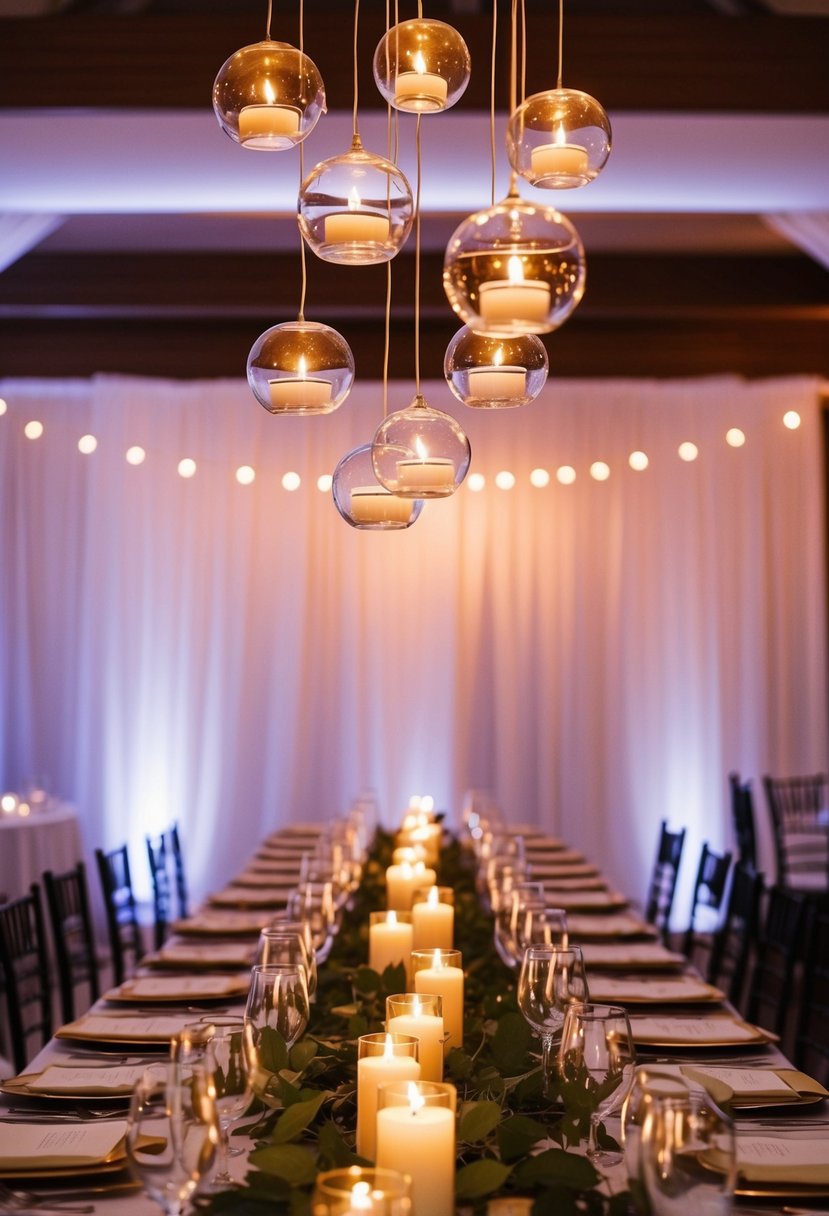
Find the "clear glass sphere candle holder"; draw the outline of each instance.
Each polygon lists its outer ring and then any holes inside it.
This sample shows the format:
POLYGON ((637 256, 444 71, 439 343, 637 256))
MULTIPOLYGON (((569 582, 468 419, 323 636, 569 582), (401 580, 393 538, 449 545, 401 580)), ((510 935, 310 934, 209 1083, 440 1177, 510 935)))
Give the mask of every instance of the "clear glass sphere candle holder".
POLYGON ((333 412, 342 403, 352 387, 354 376, 354 360, 349 345, 335 329, 320 323, 300 320, 278 324, 265 331, 256 341, 250 351, 247 362, 247 379, 253 394, 262 406, 272 414, 321 415, 333 412))
POLYGON ((582 242, 573 224, 554 208, 524 201, 517 195, 511 195, 493 207, 475 213, 462 222, 451 237, 445 255, 443 281, 449 303, 461 320, 475 332, 502 337, 551 332, 559 327, 571 314, 585 293, 586 265, 582 242))
POLYGON ((537 93, 525 100, 512 115, 507 126, 506 143, 508 159, 513 170, 535 186, 544 189, 578 188, 587 184, 599 174, 609 158, 612 138, 610 121, 603 107, 590 95, 578 90, 560 88, 537 93))
POLYGON ((383 37, 376 48, 373 63, 374 78, 380 93, 391 106, 398 110, 419 113, 440 112, 453 106, 463 94, 469 82, 471 71, 471 58, 465 42, 457 30, 442 21, 420 17, 396 24, 383 37))
POLYGON ((443 498, 454 493, 466 476, 471 459, 471 448, 466 434, 454 418, 429 406, 421 396, 416 396, 408 407, 387 416, 377 429, 371 447, 372 466, 377 480, 389 490, 402 497, 422 499, 443 498))
POLYGON ((411 1177, 396 1170, 350 1166, 320 1173, 316 1178, 311 1203, 311 1216, 352 1216, 361 1210, 374 1216, 412 1216, 411 1177))
POLYGON ((365 150, 356 135, 349 151, 318 163, 305 178, 300 189, 298 220, 301 233, 312 251, 323 260, 341 264, 366 265, 388 261, 398 253, 408 237, 413 222, 413 199, 411 189, 405 176, 390 160, 365 150))
POLYGON ((536 398, 546 382, 549 366, 547 352, 541 340, 534 333, 505 338, 478 333, 465 326, 455 334, 447 348, 444 361, 444 374, 451 392, 467 407, 483 409, 505 409, 528 404, 536 398))
POLYGON ((332 491, 334 503, 341 517, 351 526, 359 530, 383 531, 400 530, 410 527, 420 515, 424 503, 409 497, 399 496, 378 481, 375 475, 370 445, 366 444, 352 450, 340 459, 333 476, 332 491))
POLYGON ((240 48, 222 65, 214 81, 212 97, 214 111, 221 127, 229 137, 248 149, 268 151, 286 150, 303 141, 326 111, 325 89, 319 70, 308 56, 286 43, 269 39, 240 48))

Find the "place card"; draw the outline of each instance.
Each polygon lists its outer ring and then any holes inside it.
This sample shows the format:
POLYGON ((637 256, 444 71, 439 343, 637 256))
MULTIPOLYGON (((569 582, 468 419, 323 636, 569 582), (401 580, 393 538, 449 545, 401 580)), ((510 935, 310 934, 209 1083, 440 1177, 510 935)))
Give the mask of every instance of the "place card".
POLYGON ((129 1094, 147 1067, 146 1062, 135 1065, 129 1065, 78 1067, 51 1065, 42 1072, 25 1080, 25 1090, 31 1094, 57 1095, 102 1095, 129 1094))
POLYGON ((27 1122, 21 1121, 5 1124, 0 1149, 0 1170, 6 1173, 39 1170, 47 1171, 69 1167, 96 1166, 112 1159, 124 1139, 127 1127, 126 1120, 102 1121, 84 1124, 59 1125, 27 1122))
POLYGON ((739 1176, 747 1182, 772 1184, 787 1183, 806 1186, 829 1186, 829 1157, 826 1138, 810 1137, 737 1136, 737 1164, 739 1176))
POLYGON ((88 1014, 57 1029, 55 1037, 110 1042, 166 1042, 181 1031, 186 1024, 194 1019, 190 1013, 176 1016, 168 1015, 150 1016, 146 1015, 124 1016, 109 1014, 88 1014))
POLYGON ((107 1000, 164 1000, 216 998, 246 993, 249 986, 249 974, 240 975, 182 976, 168 977, 141 977, 130 980, 104 994, 107 1000))
POLYGON ((629 1018, 634 1041, 642 1045, 665 1046, 727 1046, 770 1041, 774 1037, 757 1027, 729 1015, 695 1016, 648 1016, 634 1015, 629 1018))
POLYGON ((582 946, 585 962, 589 968, 605 969, 624 968, 678 969, 685 966, 686 961, 683 954, 669 950, 659 942, 633 942, 631 943, 586 943, 582 946))
POLYGON ((247 943, 214 943, 202 945, 184 942, 165 945, 153 959, 149 960, 153 965, 176 966, 223 967, 236 966, 243 967, 252 965, 254 952, 247 943))
POLYGON ((803 1073, 793 1069, 746 1068, 706 1065, 702 1067, 681 1066, 680 1071, 683 1076, 707 1091, 716 1102, 753 1106, 778 1105, 814 1100, 829 1096, 829 1092, 820 1083, 803 1073))
POLYGON ((725 998, 722 991, 694 976, 686 975, 668 978, 621 979, 599 975, 590 977, 589 985, 591 1000, 610 1003, 652 1003, 717 1002, 725 998))

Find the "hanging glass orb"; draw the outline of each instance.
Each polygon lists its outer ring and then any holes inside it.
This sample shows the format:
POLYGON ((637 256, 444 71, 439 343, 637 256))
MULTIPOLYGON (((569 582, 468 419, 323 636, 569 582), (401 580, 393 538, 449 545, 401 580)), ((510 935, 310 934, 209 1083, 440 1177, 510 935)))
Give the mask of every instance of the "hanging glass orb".
POLYGON ((377 429, 371 447, 372 464, 377 480, 390 491, 405 498, 443 498, 453 494, 465 478, 471 459, 471 448, 466 434, 454 418, 427 405, 423 397, 417 395, 409 406, 386 417, 377 429))
POLYGON ((420 17, 402 22, 392 27, 380 41, 376 49, 373 62, 374 78, 380 93, 397 110, 419 113, 439 112, 448 109, 458 101, 467 87, 471 72, 471 58, 464 39, 455 29, 442 21, 420 17))
POLYGON ((299 194, 299 227, 308 245, 323 260, 338 263, 366 265, 388 261, 397 254, 409 235, 413 218, 413 199, 409 184, 403 173, 389 160, 364 150, 357 135, 348 152, 320 162, 306 177, 299 194))
POLYGON ((290 148, 304 140, 327 110, 323 81, 317 67, 309 57, 289 44, 270 39, 241 48, 224 63, 216 77, 213 88, 213 107, 221 128, 234 140, 246 148, 270 151, 290 148))
POLYGON ((351 350, 344 338, 333 328, 319 323, 300 320, 278 324, 265 331, 256 341, 250 351, 247 362, 247 379, 256 399, 272 414, 314 415, 327 414, 338 408, 350 391, 354 377, 354 362, 351 350))
POLYGON ((506 142, 508 158, 513 169, 535 186, 546 189, 572 188, 586 185, 595 178, 607 162, 611 149, 611 126, 605 110, 593 97, 581 91, 561 88, 545 91, 529 97, 511 116, 507 129, 506 142))
POLYGON ((510 338, 496 337, 476 333, 466 326, 456 333, 447 348, 444 361, 444 375, 453 394, 466 405, 474 408, 497 409, 521 406, 529 403, 537 397, 546 382, 548 371, 548 357, 543 342, 532 333, 510 338))
POLYGON ((351 526, 361 530, 388 531, 409 528, 421 514, 423 501, 396 495, 378 483, 373 468, 370 443, 351 450, 340 460, 333 475, 332 492, 335 505, 340 514, 351 526))
POLYGON ((443 283, 450 304, 460 319, 476 332, 502 336, 552 332, 563 323, 581 300, 585 288, 586 268, 583 246, 574 225, 563 215, 549 206, 526 202, 514 193, 493 207, 474 213, 459 225, 448 244, 444 262, 443 283))

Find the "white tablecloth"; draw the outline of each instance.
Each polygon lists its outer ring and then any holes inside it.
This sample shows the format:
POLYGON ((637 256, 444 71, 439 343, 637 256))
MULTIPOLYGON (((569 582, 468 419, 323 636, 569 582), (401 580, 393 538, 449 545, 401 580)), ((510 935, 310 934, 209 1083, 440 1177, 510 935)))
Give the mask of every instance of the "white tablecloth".
POLYGON ((31 883, 40 882, 42 871, 50 869, 60 872, 71 868, 84 857, 77 811, 71 804, 54 801, 45 808, 34 810, 26 818, 15 815, 0 814, 0 893, 7 899, 13 899, 28 893, 31 883))

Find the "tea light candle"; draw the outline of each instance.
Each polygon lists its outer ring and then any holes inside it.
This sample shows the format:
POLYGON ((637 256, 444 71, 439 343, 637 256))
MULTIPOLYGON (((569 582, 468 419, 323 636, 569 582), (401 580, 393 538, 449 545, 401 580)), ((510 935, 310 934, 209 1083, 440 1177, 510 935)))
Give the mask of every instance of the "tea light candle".
POLYGON ((455 964, 461 961, 460 951, 436 949, 413 952, 414 986, 417 993, 431 993, 439 995, 442 999, 446 1037, 445 1050, 463 1046, 464 973, 461 966, 455 964))
POLYGON ((409 974, 411 964, 411 952, 414 947, 413 940, 413 925, 409 917, 392 910, 385 913, 372 913, 369 931, 369 967, 381 974, 386 966, 404 963, 409 974))
POLYGON ((446 458, 427 457, 414 459, 401 459, 396 462, 398 490, 414 491, 421 490, 434 494, 449 493, 454 489, 455 469, 453 460, 446 458))
POLYGON ((580 145, 563 142, 555 142, 534 147, 531 152, 531 171, 536 181, 559 177, 567 178, 572 177, 582 178, 586 176, 589 166, 589 158, 587 150, 580 145))
POLYGON ((468 369, 469 397, 476 400, 503 401, 524 397, 526 393, 526 369, 516 365, 494 365, 468 369))
POLYGON ((432 886, 425 900, 413 902, 412 911, 413 949, 417 950, 437 948, 451 950, 453 946, 454 908, 451 904, 440 902, 440 892, 437 886, 432 886))
POLYGON ((427 1105, 416 1084, 409 1083, 410 1095, 408 1105, 381 1105, 377 1117, 377 1165, 407 1173, 412 1177, 413 1211, 427 1216, 455 1216, 455 1114, 449 1106, 427 1105))
POLYGON ((331 401, 331 384, 325 379, 308 377, 305 356, 301 355, 298 360, 298 376, 268 380, 272 408, 282 410, 309 408, 320 408, 331 401))
POLYGON ((387 899, 387 910, 411 911, 413 893, 416 888, 434 885, 437 878, 436 871, 419 862, 414 865, 404 862, 398 866, 392 865, 386 869, 387 899))
POLYGON ((362 201, 356 187, 352 187, 348 200, 348 211, 335 212, 325 217, 324 224, 324 238, 326 243, 384 243, 389 237, 390 223, 388 218, 363 208, 362 201))
POLYGON ((269 148, 280 149, 291 146, 299 132, 300 122, 300 111, 294 107, 267 103, 244 106, 239 115, 239 139, 243 146, 265 149, 269 148))
POLYGON ((416 994, 403 994, 398 997, 387 997, 387 1013, 386 1028, 389 1034, 411 1036, 419 1040, 418 1056, 421 1080, 439 1082, 443 1080, 445 1023, 441 1011, 442 1003, 436 995, 430 994, 422 999, 416 994))
POLYGON ((508 278, 504 280, 493 280, 480 284, 480 314, 484 322, 490 325, 546 322, 550 309, 551 300, 550 285, 540 280, 525 280, 521 259, 514 254, 508 261, 508 278))
MULTIPOLYGON (((421 1076, 421 1067, 414 1055, 408 1054, 395 1054, 395 1040, 402 1041, 401 1036, 391 1032, 386 1034, 383 1054, 359 1056, 357 1067, 357 1113, 356 1150, 359 1156, 374 1161, 376 1150, 376 1128, 379 1086, 392 1082, 418 1080, 421 1076)), ((364 1039, 375 1039, 380 1036, 371 1035, 362 1037, 359 1044, 362 1049, 364 1039)))
POLYGON ((351 489, 350 500, 352 518, 359 523, 393 523, 404 524, 408 523, 412 509, 411 500, 401 498, 378 486, 361 486, 351 489))
POLYGON ((403 72, 396 77, 394 105, 398 108, 409 111, 433 111, 443 109, 447 103, 448 89, 447 81, 439 74, 427 72, 423 52, 417 51, 413 59, 414 71, 403 72))

